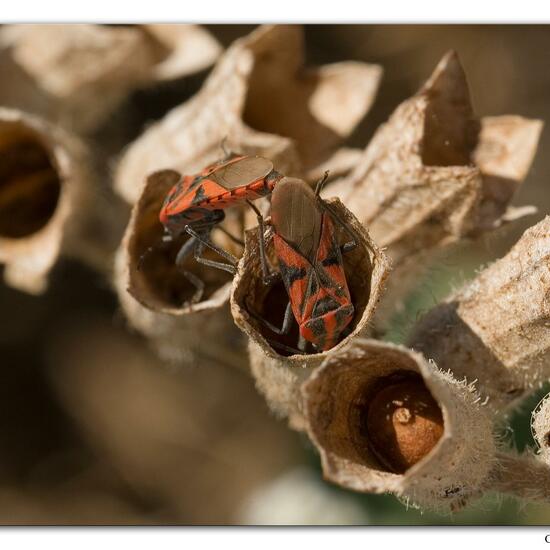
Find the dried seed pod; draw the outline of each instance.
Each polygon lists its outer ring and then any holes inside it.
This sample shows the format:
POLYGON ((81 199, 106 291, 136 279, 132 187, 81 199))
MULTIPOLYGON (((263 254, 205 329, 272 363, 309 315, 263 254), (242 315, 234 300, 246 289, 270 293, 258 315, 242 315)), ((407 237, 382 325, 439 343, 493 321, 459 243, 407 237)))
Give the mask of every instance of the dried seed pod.
POLYGON ((139 198, 145 175, 159 169, 172 168, 186 173, 195 172, 221 156, 220 142, 227 138, 227 148, 247 154, 257 154, 271 159, 279 171, 286 174, 298 174, 301 168, 309 169, 332 155, 341 140, 349 135, 371 105, 380 79, 380 67, 354 62, 339 63, 308 71, 303 70, 303 39, 301 26, 274 25, 261 27, 233 44, 220 59, 199 93, 187 102, 169 112, 162 121, 152 126, 128 148, 117 169, 115 185, 118 193, 132 204, 139 198))
POLYGON ((391 310, 416 279, 434 251, 468 237, 487 231, 520 214, 517 210, 513 216, 507 210, 511 198, 525 177, 534 157, 542 127, 541 121, 510 116, 486 118, 479 121, 474 117, 466 78, 456 52, 448 52, 440 62, 432 75, 416 95, 402 103, 375 135, 365 150, 363 156, 349 176, 327 187, 326 193, 339 196, 368 228, 376 242, 386 247, 395 267, 395 273, 384 301, 391 310))
MULTIPOLYGON (((354 308, 354 318, 350 325, 350 332, 330 350, 320 353, 291 355, 278 347, 277 343, 295 348, 298 339, 297 328, 287 336, 278 336, 268 330, 257 318, 264 318, 277 326, 281 325, 288 298, 282 282, 269 286, 263 284, 257 228, 246 232, 245 249, 234 280, 231 295, 231 309, 235 322, 250 338, 249 346, 251 369, 260 392, 264 394, 270 406, 277 415, 289 418, 290 426, 303 430, 304 424, 299 386, 323 360, 326 356, 344 347, 359 334, 366 331, 382 291, 390 265, 384 254, 371 239, 367 231, 338 199, 327 201, 343 221, 351 227, 357 236, 358 245, 354 250, 343 255, 344 269, 354 308)), ((272 264, 277 266, 272 243, 273 232, 271 227, 266 233, 266 253, 272 264)))
POLYGON ((26 24, 4 26, 0 31, 0 48, 6 48, 5 55, 11 59, 2 64, 6 77, 0 92, 0 100, 2 104, 33 111, 72 130, 88 132, 98 127, 125 96, 138 87, 160 80, 182 76, 204 68, 215 61, 220 49, 208 32, 193 25, 174 25, 118 26, 83 24, 26 24), (21 95, 17 89, 24 85, 25 94, 21 95))
MULTIPOLYGON (((166 360, 179 361, 197 361, 200 356, 239 366, 247 365, 243 339, 231 321, 228 311, 231 275, 224 271, 202 266, 191 255, 182 268, 201 279, 205 284, 204 298, 201 302, 191 305, 185 305, 193 296, 195 289, 178 268, 174 260, 186 237, 176 239, 170 243, 162 243, 163 228, 159 220, 159 213, 165 196, 174 183, 168 171, 161 171, 150 175, 139 201, 134 205, 126 232, 116 256, 114 281, 120 302, 131 325, 150 338, 161 356, 166 360)), ((242 224, 233 219, 241 232, 242 224)))
POLYGON ((91 235, 90 226, 97 222, 93 199, 92 181, 89 168, 89 156, 84 146, 74 137, 36 117, 14 110, 0 108, 0 263, 5 264, 4 277, 8 285, 32 293, 42 293, 47 285, 47 275, 62 251, 85 257, 96 264, 102 262, 100 244, 93 239, 101 239, 101 235, 91 235))
POLYGON ((542 460, 548 464, 550 464, 550 394, 547 394, 539 403, 532 414, 531 425, 532 434, 539 448, 539 455, 542 460))
POLYGON ((324 476, 330 481, 353 490, 372 493, 390 492, 425 509, 457 509, 479 493, 479 488, 493 465, 495 449, 491 420, 473 388, 443 372, 419 354, 400 346, 357 338, 349 347, 331 354, 303 385, 304 408, 310 437, 321 454, 324 476))
POLYGON ((152 79, 158 81, 176 79, 206 69, 214 63, 221 53, 222 49, 220 45, 210 32, 198 25, 186 24, 148 24, 140 27, 151 35, 163 47, 163 54, 158 61, 152 68, 152 79))
POLYGON ((516 212, 521 209, 508 206, 513 197, 528 173, 536 152, 543 125, 541 120, 527 119, 519 116, 507 115, 509 116, 485 117, 481 119, 481 126, 477 145, 473 153, 473 161, 482 174, 483 189, 474 234, 493 229, 496 225, 517 218, 516 212))
POLYGON ((509 494, 524 500, 543 502, 547 504, 550 500, 550 466, 527 450, 520 454, 513 451, 501 452, 496 453, 496 461, 485 483, 484 490, 509 494))
POLYGON ((325 177, 326 172, 328 172, 327 185, 332 181, 345 176, 350 173, 353 168, 359 163, 362 156, 362 150, 353 148, 343 147, 335 151, 332 156, 322 163, 309 170, 306 175, 306 180, 313 184, 325 177))
POLYGON ((484 270, 471 282, 427 313, 416 325, 409 340, 410 345, 435 361, 442 369, 450 369, 457 378, 465 377, 470 381, 477 380, 477 386, 481 394, 489 398, 489 406, 499 410, 509 406, 548 379, 550 364, 550 216, 527 230, 508 254, 484 270))

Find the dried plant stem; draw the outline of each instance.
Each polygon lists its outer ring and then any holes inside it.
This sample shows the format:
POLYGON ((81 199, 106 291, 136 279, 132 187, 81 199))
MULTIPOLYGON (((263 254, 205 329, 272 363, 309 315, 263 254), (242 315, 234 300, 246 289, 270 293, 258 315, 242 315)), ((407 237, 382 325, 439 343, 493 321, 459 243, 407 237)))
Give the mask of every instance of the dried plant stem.
POLYGON ((487 480, 485 490, 493 491, 508 494, 526 500, 550 503, 550 465, 538 459, 533 455, 527 452, 520 454, 509 452, 497 452, 496 457, 496 463, 487 480))

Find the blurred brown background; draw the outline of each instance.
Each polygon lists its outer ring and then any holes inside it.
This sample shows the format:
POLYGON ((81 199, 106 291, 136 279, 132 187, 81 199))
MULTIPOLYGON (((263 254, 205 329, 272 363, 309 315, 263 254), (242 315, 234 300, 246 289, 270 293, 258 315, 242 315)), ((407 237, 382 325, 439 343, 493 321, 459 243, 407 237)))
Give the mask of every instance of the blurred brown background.
MULTIPOLYGON (((325 485, 320 478, 318 460, 307 441, 272 418, 247 375, 215 365, 178 369, 159 363, 139 336, 129 332, 108 284, 100 276, 75 263, 63 261, 55 268, 49 293, 37 299, 0 285, 0 523, 87 524, 206 524, 264 522, 406 524, 430 523, 550 524, 550 506, 520 506, 512 501, 496 502, 490 497, 452 519, 409 511, 392 497, 353 495, 325 485)), ((349 145, 362 147, 398 104, 415 92, 448 48, 458 50, 468 78, 477 115, 517 114, 550 121, 550 26, 381 25, 307 25, 306 32, 308 63, 319 64, 351 59, 382 64, 384 76, 375 106, 354 134, 349 145)), ((414 316, 473 274, 478 267, 502 255, 524 230, 550 211, 548 133, 544 131, 532 170, 513 204, 535 204, 540 212, 494 236, 447 253, 419 284, 404 313, 397 316, 389 338, 400 341, 414 316)), ((111 155, 141 132, 144 126, 196 93, 207 72, 133 94, 95 137, 111 155)), ((535 397, 504 431, 520 448, 529 443, 529 412, 535 397)), ((207 25, 224 46, 255 28, 250 25, 207 25)), ((106 167, 111 167, 115 157, 107 156, 106 167)))

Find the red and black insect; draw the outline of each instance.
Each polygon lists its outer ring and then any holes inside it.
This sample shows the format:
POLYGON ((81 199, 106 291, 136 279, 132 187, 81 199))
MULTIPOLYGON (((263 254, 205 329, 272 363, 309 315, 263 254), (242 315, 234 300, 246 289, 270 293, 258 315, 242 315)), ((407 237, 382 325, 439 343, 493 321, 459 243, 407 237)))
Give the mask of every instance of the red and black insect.
MULTIPOLYGON (((274 169, 273 164, 268 158, 233 155, 204 169, 198 175, 181 177, 179 173, 171 170, 162 171, 161 175, 174 181, 173 186, 167 194, 158 217, 166 230, 162 240, 167 243, 186 233, 191 237, 183 244, 176 257, 176 265, 196 289, 192 302, 200 301, 204 290, 204 283, 195 275, 181 268, 184 260, 192 254, 199 263, 227 271, 234 274, 238 260, 231 254, 214 244, 209 237, 212 229, 225 219, 225 209, 263 197, 271 193, 277 183, 283 176, 274 169), (205 247, 212 249, 229 263, 215 261, 202 257, 205 247)), ((231 238, 240 244, 244 243, 219 227, 231 238)), ((142 257, 146 256, 151 247, 142 257)))
MULTIPOLYGON (((298 352, 305 352, 308 341, 318 351, 326 351, 334 346, 353 319, 354 311, 344 269, 342 254, 352 250, 357 246, 356 235, 331 206, 321 199, 320 192, 328 173, 318 184, 315 193, 303 180, 283 177, 273 192, 271 200, 271 222, 273 229, 273 246, 277 257, 279 273, 270 273, 265 252, 263 224, 259 217, 260 251, 264 280, 268 284, 280 277, 284 283, 289 299, 281 329, 264 319, 260 320, 277 334, 289 334, 293 315, 299 327, 298 352), (351 240, 340 246, 335 224, 343 228, 351 240)), ((286 350, 296 352, 291 347, 286 350)))

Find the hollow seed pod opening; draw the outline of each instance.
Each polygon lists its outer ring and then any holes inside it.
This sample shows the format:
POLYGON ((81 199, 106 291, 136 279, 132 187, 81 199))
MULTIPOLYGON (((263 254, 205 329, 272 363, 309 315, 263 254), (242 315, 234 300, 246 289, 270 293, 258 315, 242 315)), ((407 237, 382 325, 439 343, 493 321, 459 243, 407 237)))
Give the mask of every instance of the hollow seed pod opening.
POLYGON ((480 406, 478 397, 472 388, 439 371, 435 365, 427 362, 421 355, 402 347, 359 338, 343 350, 329 356, 303 385, 304 411, 310 437, 321 454, 324 475, 328 480, 353 490, 375 493, 391 492, 425 508, 456 508, 477 494, 490 469, 495 454, 490 417, 480 406))
POLYGON ((539 453, 543 461, 550 465, 550 394, 546 394, 536 407, 532 414, 531 425, 531 430, 533 437, 539 448, 539 453))
MULTIPOLYGON (((205 284, 202 298, 196 303, 189 303, 196 291, 192 283, 179 269, 175 261, 178 251, 189 237, 181 235, 170 242, 162 242, 163 228, 159 218, 159 213, 166 194, 180 176, 174 171, 167 170, 151 174, 147 181, 139 201, 135 204, 122 242, 116 255, 114 282, 122 307, 131 325, 148 337, 159 355, 166 360, 178 363, 187 362, 196 366, 200 363, 214 360, 243 369, 247 363, 242 340, 227 311, 231 276, 228 272, 199 264, 192 256, 183 262, 182 268, 205 284)), ((242 213, 237 209, 229 209, 224 224, 232 234, 239 235, 242 231, 242 213)), ((235 254, 239 254, 235 244, 228 239, 216 243, 235 254)), ((222 233, 216 229, 211 236, 215 241, 222 233)), ((220 257, 214 257, 207 251, 202 255, 219 261, 220 257)))
POLYGON ((96 210, 88 205, 92 203, 94 181, 90 168, 90 157, 86 148, 77 138, 40 118, 17 110, 0 108, 0 263, 5 264, 4 277, 8 285, 35 294, 43 292, 47 286, 47 275, 61 252, 70 253, 85 260, 90 256, 95 236, 86 234, 86 228, 94 217, 96 210))
POLYGON ((402 473, 425 457, 435 446, 443 434, 444 424, 441 409, 420 376, 413 375, 406 371, 398 371, 386 378, 382 378, 370 392, 361 398, 367 403, 360 415, 359 429, 360 435, 367 438, 371 449, 383 465, 396 473, 402 473))
MULTIPOLYGON (((273 357, 289 357, 289 360, 298 363, 308 356, 321 356, 325 355, 309 345, 303 355, 296 349, 298 340, 298 326, 294 320, 290 333, 281 335, 272 330, 264 321, 281 328, 289 297, 281 280, 274 284, 264 285, 261 264, 257 228, 247 232, 244 252, 234 284, 232 296, 233 312, 237 323, 253 340, 261 343, 267 354, 273 357)), ((367 232, 350 212, 337 200, 329 200, 328 203, 336 213, 353 231, 357 238, 357 247, 351 251, 342 254, 344 271, 354 311, 353 318, 341 335, 336 347, 341 347, 353 335, 366 328, 366 323, 373 313, 389 268, 388 263, 384 255, 371 240, 367 232)), ((266 254, 272 270, 280 270, 273 243, 273 230, 270 226, 265 233, 266 254)), ((341 245, 349 238, 341 228, 335 226, 338 241, 341 245)))
POLYGON ((19 239, 37 232, 47 224, 55 212, 61 189, 61 184, 55 161, 50 148, 39 134, 30 128, 13 121, 1 121, 0 129, 0 238, 19 239))
MULTIPOLYGON (((165 197, 170 189, 181 177, 179 173, 169 170, 153 173, 148 179, 142 195, 134 210, 133 216, 129 228, 128 258, 129 264, 129 282, 128 291, 141 303, 154 310, 163 311, 173 311, 192 306, 191 301, 197 289, 182 271, 190 272, 190 277, 198 277, 204 285, 204 291, 200 301, 205 301, 231 281, 231 275, 227 272, 200 264, 191 254, 178 267, 176 260, 178 252, 190 237, 185 233, 168 241, 163 241, 164 230, 158 216, 165 197)), ((215 260, 221 259, 212 252, 207 249, 201 256, 215 260)), ((239 225, 236 214, 229 212, 230 220, 235 225, 239 225)))
MULTIPOLYGON (((290 334, 280 335, 268 328, 265 321, 281 327, 289 298, 282 282, 266 286, 263 281, 257 228, 246 232, 245 249, 232 286, 231 301, 232 313, 236 324, 250 339, 250 359, 251 369, 259 389, 266 397, 271 408, 278 415, 289 418, 290 426, 302 430, 304 426, 299 385, 327 356, 346 346, 355 337, 366 330, 382 291, 389 269, 389 263, 384 254, 370 238, 366 230, 338 199, 326 201, 340 218, 347 223, 356 235, 358 245, 352 251, 343 254, 343 265, 354 311, 353 318, 341 335, 339 340, 330 350, 318 351, 309 346, 304 353, 296 353, 298 338, 297 323, 293 319, 290 334)), ((272 227, 266 230, 266 251, 271 267, 279 269, 274 253, 272 227)))

